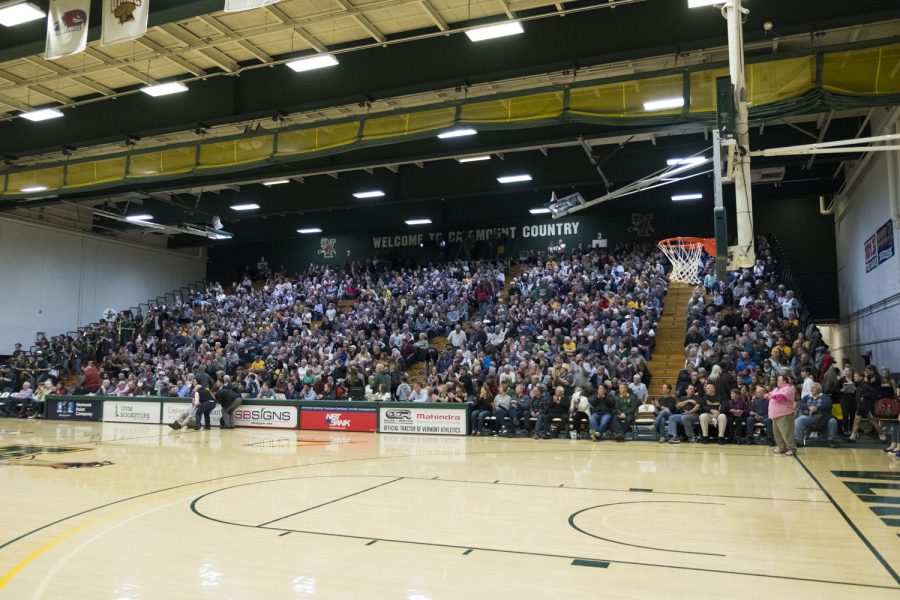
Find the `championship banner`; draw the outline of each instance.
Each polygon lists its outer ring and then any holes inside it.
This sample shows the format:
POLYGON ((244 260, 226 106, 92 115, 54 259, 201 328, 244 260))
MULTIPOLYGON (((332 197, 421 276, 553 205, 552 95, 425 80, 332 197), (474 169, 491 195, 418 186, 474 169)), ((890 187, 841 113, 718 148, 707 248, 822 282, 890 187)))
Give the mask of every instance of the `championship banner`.
POLYGON ((149 12, 149 0, 103 0, 101 45, 108 45, 136 39, 146 34, 149 12))
POLYGON ((238 12, 257 8, 277 3, 281 0, 225 0, 225 12, 238 12))
POLYGON ((85 50, 87 42, 90 5, 90 0, 51 0, 49 5, 45 54, 46 59, 51 60, 79 53, 85 50))

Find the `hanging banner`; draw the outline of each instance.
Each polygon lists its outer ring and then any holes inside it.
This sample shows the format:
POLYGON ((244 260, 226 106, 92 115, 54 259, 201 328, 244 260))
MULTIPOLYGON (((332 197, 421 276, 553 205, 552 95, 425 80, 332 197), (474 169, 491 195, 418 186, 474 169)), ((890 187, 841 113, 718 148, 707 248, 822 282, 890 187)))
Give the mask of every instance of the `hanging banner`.
POLYGON ((45 55, 46 59, 51 60, 79 53, 85 50, 87 42, 90 5, 90 0, 51 0, 49 4, 45 55))
POLYGON ((275 4, 281 0, 225 0, 225 12, 238 12, 257 8, 268 5, 275 4))
POLYGON ((885 224, 878 228, 876 232, 876 240, 878 256, 878 265, 883 263, 894 255, 894 231, 892 219, 889 219, 885 224))
POLYGON ((146 34, 149 11, 149 0, 103 0, 102 28, 101 45, 108 45, 136 39, 146 34))

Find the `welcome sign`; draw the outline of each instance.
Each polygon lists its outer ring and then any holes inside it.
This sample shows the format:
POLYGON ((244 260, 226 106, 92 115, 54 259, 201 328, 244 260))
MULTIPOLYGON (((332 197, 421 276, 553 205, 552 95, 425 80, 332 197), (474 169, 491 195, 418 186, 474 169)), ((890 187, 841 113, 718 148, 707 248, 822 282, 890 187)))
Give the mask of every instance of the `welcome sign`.
POLYGON ((465 242, 473 239, 478 242, 504 239, 512 240, 530 238, 544 238, 550 240, 554 240, 578 235, 581 224, 578 220, 567 222, 539 224, 535 225, 513 226, 450 231, 446 233, 438 232, 373 237, 372 241, 374 249, 384 249, 421 246, 426 243, 432 244, 446 241, 450 243, 465 242))

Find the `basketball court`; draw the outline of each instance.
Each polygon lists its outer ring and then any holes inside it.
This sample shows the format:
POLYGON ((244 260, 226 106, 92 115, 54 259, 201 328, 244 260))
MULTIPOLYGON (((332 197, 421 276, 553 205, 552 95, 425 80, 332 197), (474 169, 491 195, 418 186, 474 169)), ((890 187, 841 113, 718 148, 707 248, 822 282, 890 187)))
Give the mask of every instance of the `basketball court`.
POLYGON ((900 557, 895 513, 869 510, 871 501, 898 497, 900 470, 875 449, 807 449, 796 459, 772 456, 768 447, 592 443, 587 441, 476 438, 353 433, 250 431, 171 432, 162 426, 106 423, 80 424, 5 420, 1 422, 5 508, 0 520, 0 590, 9 598, 93 598, 359 596, 392 598, 527 597, 563 592, 581 597, 602 592, 613 597, 693 597, 706 593, 739 598, 897 598, 900 557))

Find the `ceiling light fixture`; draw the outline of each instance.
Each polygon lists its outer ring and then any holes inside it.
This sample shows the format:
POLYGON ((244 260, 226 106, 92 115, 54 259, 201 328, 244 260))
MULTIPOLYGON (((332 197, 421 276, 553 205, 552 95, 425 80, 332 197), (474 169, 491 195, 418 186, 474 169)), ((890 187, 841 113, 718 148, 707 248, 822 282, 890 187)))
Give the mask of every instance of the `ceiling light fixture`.
POLYGON ((722 5, 726 4, 726 0, 688 0, 688 8, 695 8, 708 6, 712 6, 718 4, 722 5))
POLYGON ((247 203, 243 204, 232 205, 230 208, 236 211, 245 211, 256 210, 260 208, 259 204, 253 203, 247 203))
POLYGON ((460 128, 458 129, 454 129, 443 132, 437 135, 437 139, 449 139, 453 138, 471 136, 477 134, 477 130, 470 128, 460 128))
POLYGON ((45 191, 49 188, 46 186, 39 185, 23 188, 20 191, 23 193, 32 193, 45 191))
POLYGON ((511 21, 498 24, 475 28, 465 31, 466 34, 472 42, 476 42, 525 33, 521 23, 517 21, 511 21))
POLYGON ((405 223, 410 226, 431 224, 433 220, 425 218, 426 219, 414 219, 406 220, 405 223))
POLYGON ((530 213, 536 215, 543 214, 547 214, 551 212, 552 211, 548 208, 533 208, 529 210, 530 213))
POLYGON ((188 88, 185 84, 178 82, 169 82, 160 84, 147 86, 141 88, 141 91, 146 94, 153 97, 157 97, 187 92, 188 88))
POLYGON ((11 27, 46 17, 46 13, 33 3, 29 2, 15 2, 0 8, 0 25, 11 27))
POLYGON ((687 194, 675 195, 671 196, 671 200, 675 202, 683 201, 696 200, 702 199, 703 195, 699 193, 695 193, 693 194, 687 194))
POLYGON ((322 54, 304 58, 284 63, 289 67, 296 72, 303 72, 338 65, 339 63, 333 54, 322 54))
POLYGON ((141 223, 147 221, 151 221, 153 218, 153 216, 148 214, 136 214, 134 215, 129 215, 125 217, 126 221, 137 223, 141 223))
POLYGON ((18 116, 34 122, 44 121, 62 117, 64 116, 62 112, 54 108, 46 108, 23 113, 18 116))
POLYGON ((666 161, 667 166, 688 165, 699 164, 705 162, 707 158, 700 156, 695 157, 681 158, 671 158, 666 161))
POLYGON ((290 183, 290 179, 278 179, 280 180, 275 180, 263 182, 262 185, 267 186, 272 186, 286 184, 290 183))
POLYGON ((380 190, 369 190, 371 191, 366 191, 354 193, 353 196, 359 199, 376 198, 385 196, 384 192, 380 190))
POLYGON ((497 181, 502 184, 505 184, 521 182, 531 181, 532 179, 531 175, 527 174, 517 174, 519 175, 502 176, 497 178, 497 181))
POLYGON ((480 155, 478 156, 474 156, 459 158, 457 158, 457 161, 462 164, 466 163, 483 161, 487 161, 492 159, 491 155, 480 155))
POLYGON ((301 234, 309 234, 322 233, 322 229, 318 228, 306 228, 302 229, 297 229, 297 232, 301 234))
POLYGON ((683 97, 677 97, 645 102, 643 106, 646 112, 651 112, 679 108, 683 107, 685 102, 683 97))

